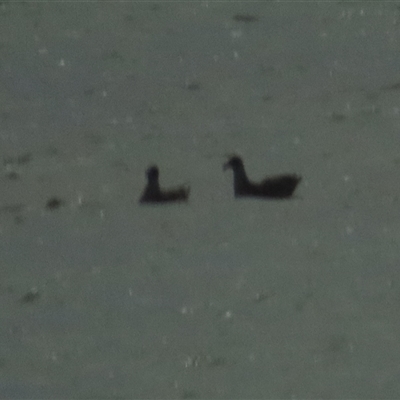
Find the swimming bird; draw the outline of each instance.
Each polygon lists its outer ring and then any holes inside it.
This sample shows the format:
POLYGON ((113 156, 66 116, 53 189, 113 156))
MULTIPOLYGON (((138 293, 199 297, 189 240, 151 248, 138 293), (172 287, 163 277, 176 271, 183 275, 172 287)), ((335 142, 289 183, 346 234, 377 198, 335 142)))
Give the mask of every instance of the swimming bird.
POLYGON ((288 174, 269 177, 259 183, 255 183, 249 180, 245 171, 244 165, 241 157, 235 155, 230 157, 227 163, 225 163, 223 169, 226 170, 229 168, 233 170, 234 182, 234 193, 235 197, 245 197, 243 196, 260 197, 282 199, 291 197, 297 186, 301 180, 301 177, 295 174, 288 174))
POLYGON ((161 190, 159 183, 159 171, 158 166, 154 165, 149 167, 146 171, 147 180, 147 184, 140 198, 139 203, 161 203, 172 202, 187 201, 190 192, 190 188, 186 186, 181 186, 177 188, 168 190, 161 190))

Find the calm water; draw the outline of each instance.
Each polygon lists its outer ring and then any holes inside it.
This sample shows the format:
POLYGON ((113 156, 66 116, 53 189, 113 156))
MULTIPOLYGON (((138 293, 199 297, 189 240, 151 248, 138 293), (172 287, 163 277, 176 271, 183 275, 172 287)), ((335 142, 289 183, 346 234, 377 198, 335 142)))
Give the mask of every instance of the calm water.
POLYGON ((185 3, 96 3, 4 3, 0 5, 0 99, 1 105, 0 280, 0 393, 2 398, 394 398, 400 395, 398 376, 399 346, 399 150, 399 7, 394 3, 185 3), (250 176, 256 180, 273 173, 295 172, 304 176, 295 200, 281 202, 232 199, 232 174, 221 172, 226 153, 241 153, 250 176), (144 184, 144 170, 152 162, 160 166, 162 186, 191 183, 190 204, 142 208, 136 203, 144 184), (46 210, 46 202, 55 196, 63 201, 59 209, 46 210))

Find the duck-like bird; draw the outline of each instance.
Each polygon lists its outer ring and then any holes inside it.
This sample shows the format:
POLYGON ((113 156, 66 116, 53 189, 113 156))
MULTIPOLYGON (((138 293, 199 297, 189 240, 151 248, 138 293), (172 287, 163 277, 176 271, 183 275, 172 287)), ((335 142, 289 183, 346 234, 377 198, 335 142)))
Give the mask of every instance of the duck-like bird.
POLYGON ((161 190, 159 183, 159 171, 158 166, 154 165, 149 167, 146 171, 147 180, 147 184, 140 198, 139 203, 163 203, 172 202, 187 201, 189 196, 190 188, 186 186, 181 186, 177 188, 168 190, 161 190))
POLYGON ((297 186, 302 178, 295 174, 288 174, 269 177, 259 183, 255 183, 249 180, 245 171, 244 165, 241 157, 235 155, 230 157, 227 163, 225 163, 223 169, 226 170, 230 168, 233 170, 234 184, 234 193, 235 197, 242 197, 246 196, 255 197, 273 198, 278 199, 290 198, 293 194, 297 186))

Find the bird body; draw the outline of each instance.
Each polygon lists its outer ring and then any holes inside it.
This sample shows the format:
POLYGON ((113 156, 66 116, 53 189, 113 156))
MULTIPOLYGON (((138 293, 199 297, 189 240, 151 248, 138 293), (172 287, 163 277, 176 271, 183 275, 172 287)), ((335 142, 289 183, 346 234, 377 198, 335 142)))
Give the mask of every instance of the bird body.
POLYGON ((246 173, 242 159, 238 156, 232 156, 224 166, 224 170, 231 168, 233 170, 234 180, 234 193, 235 197, 242 197, 246 196, 253 197, 258 197, 282 199, 291 197, 293 194, 298 184, 301 180, 301 177, 295 174, 288 174, 269 177, 259 183, 255 183, 249 180, 246 173))
POLYGON ((147 184, 140 198, 139 203, 163 203, 172 202, 187 201, 189 196, 190 188, 185 186, 181 186, 175 189, 163 190, 160 188, 159 181, 159 170, 157 166, 153 165, 146 170, 147 184))

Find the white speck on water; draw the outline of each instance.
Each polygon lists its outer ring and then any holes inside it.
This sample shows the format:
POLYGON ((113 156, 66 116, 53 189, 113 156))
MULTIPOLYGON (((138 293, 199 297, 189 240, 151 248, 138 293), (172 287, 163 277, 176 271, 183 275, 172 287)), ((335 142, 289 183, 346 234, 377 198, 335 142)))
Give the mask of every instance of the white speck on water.
POLYGON ((193 308, 191 307, 183 306, 180 311, 182 315, 193 314, 194 312, 193 308))
POLYGON ((241 30, 232 30, 231 33, 231 37, 235 39, 240 37, 244 34, 243 33, 241 30))
POLYGON ((343 16, 348 19, 350 20, 352 18, 354 11, 352 10, 346 10, 348 11, 343 11, 342 16, 343 16))
POLYGON ((226 311, 224 315, 224 318, 227 319, 231 319, 233 316, 233 312, 231 311, 226 311))
POLYGON ((349 236, 350 235, 354 232, 354 228, 350 226, 347 226, 346 228, 346 232, 349 236))
POLYGON ((63 67, 65 67, 65 60, 63 59, 61 59, 58 64, 58 66, 63 67))
POLYGON ((133 295, 133 289, 131 288, 130 287, 128 293, 129 291, 129 296, 132 297, 133 295))
POLYGON ((188 356, 184 362, 184 364, 185 368, 192 367, 198 367, 200 359, 200 357, 198 356, 188 356))
POLYGON ((80 35, 79 31, 75 30, 68 30, 65 32, 65 36, 69 38, 76 39, 80 38, 81 37, 81 33, 80 35))
POLYGON ((234 57, 237 61, 239 59, 239 55, 237 51, 234 51, 234 57))
POLYGON ((343 179, 345 182, 349 182, 351 179, 351 177, 347 175, 346 174, 343 178, 343 179))
POLYGON ((47 48, 42 48, 38 50, 39 54, 43 55, 48 54, 48 52, 47 48))
POLYGON ((103 90, 105 91, 102 91, 102 96, 105 97, 107 96, 107 91, 103 90))
POLYGON ((91 269, 91 273, 94 275, 97 275, 101 273, 101 268, 99 267, 94 267, 91 269))

